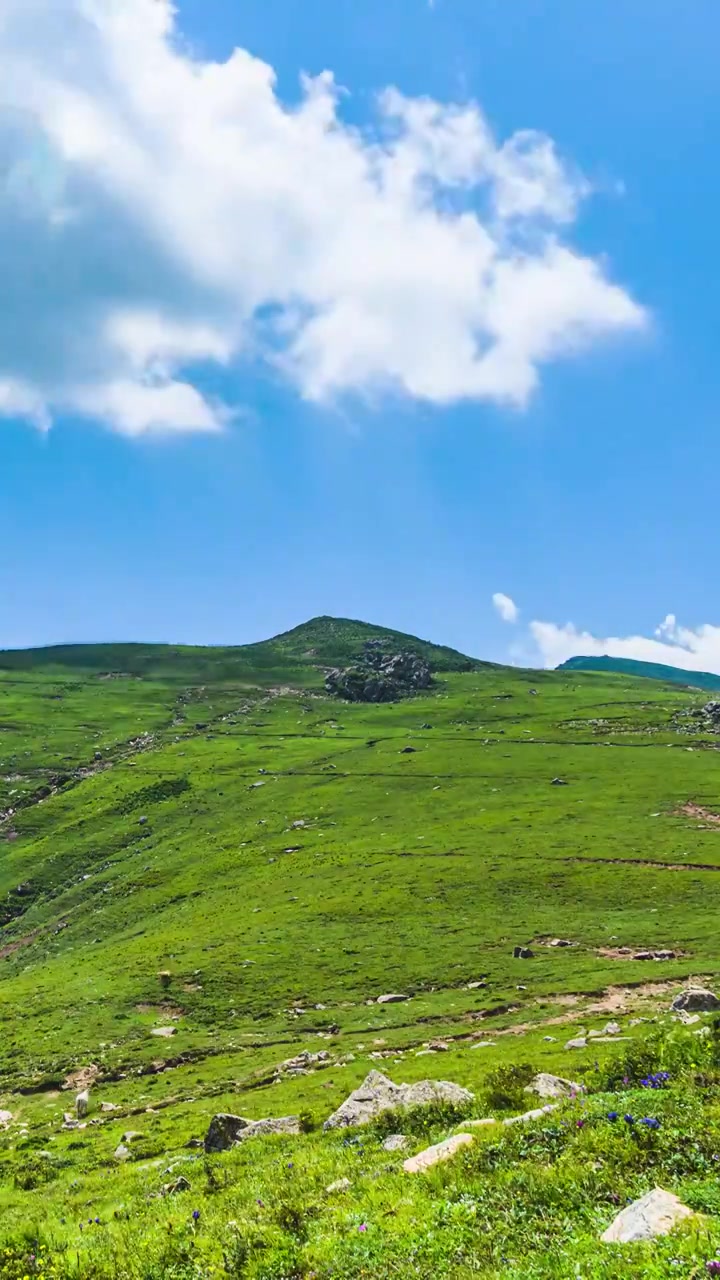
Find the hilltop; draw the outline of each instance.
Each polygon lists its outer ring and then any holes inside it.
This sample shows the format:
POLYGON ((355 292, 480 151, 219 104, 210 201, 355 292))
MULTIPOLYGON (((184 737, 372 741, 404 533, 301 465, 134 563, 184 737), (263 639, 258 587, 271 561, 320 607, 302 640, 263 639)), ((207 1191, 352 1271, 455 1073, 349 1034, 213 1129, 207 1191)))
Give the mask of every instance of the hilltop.
MULTIPOLYGON (((81 646, 1 655, 0 672, 0 1109, 13 1117, 0 1137, 0 1278, 28 1275, 28 1238, 46 1242, 61 1280, 202 1280, 213 1275, 274 1280, 309 1277, 470 1275, 528 1277, 598 1276, 665 1276, 636 1254, 606 1273, 595 1259, 596 1226, 612 1218, 610 1171, 625 1195, 638 1194, 655 1174, 652 1153, 576 1144, 561 1127, 535 1145, 508 1135, 409 1189, 400 1158, 385 1153, 379 1129, 351 1139, 321 1133, 322 1123, 373 1068, 399 1081, 448 1080, 474 1092, 473 1115, 525 1108, 526 1067, 610 1088, 616 1042, 648 1071, 644 1020, 665 1016, 671 997, 691 979, 712 984, 720 972, 712 898, 720 863, 716 733, 691 713, 702 699, 684 688, 620 674, 522 671, 484 663, 384 628, 319 618, 264 644, 219 650, 147 646, 81 646), (389 704, 348 703, 324 691, 326 669, 357 661, 367 640, 386 640, 432 664, 433 687, 389 704), (307 1135, 253 1139, 235 1152, 206 1158, 194 1150, 216 1112, 255 1118, 300 1116, 307 1135), (62 1127, 78 1088, 91 1080, 95 1107, 85 1128, 62 1127), (550 1268, 557 1232, 565 1241, 567 1267, 550 1268), (323 1188, 347 1176, 352 1189, 333 1201, 323 1188), (185 1195, 162 1192, 181 1173, 190 1186, 185 1195), (500 1220, 510 1184, 519 1215, 500 1220)), ((413 1150, 451 1133, 461 1114, 436 1108, 417 1120, 397 1119, 413 1150)), ((674 1165, 670 1138, 657 1147, 658 1178, 689 1177, 689 1154, 674 1165)), ((715 1133, 698 1096, 692 1134, 715 1133)), ((682 1193, 712 1213, 720 1207, 694 1184, 682 1193)), ((680 1094, 668 1125, 691 1124, 680 1094)), ((687 1243, 688 1268, 704 1256, 687 1243)))
POLYGON ((346 665, 357 658, 368 641, 387 640, 396 647, 419 656, 428 661, 433 671, 467 671, 486 666, 450 648, 436 645, 388 628, 353 620, 319 617, 266 641, 240 646, 182 646, 163 644, 79 644, 20 650, 0 650, 0 671, 68 672, 129 675, 151 679, 197 683, 246 680, 259 685, 281 680, 306 686, 320 683, 322 669, 346 665))
POLYGON ((576 656, 562 664, 556 669, 571 671, 590 671, 614 673, 646 679, 660 680, 668 683, 679 684, 685 687, 710 690, 720 690, 720 675, 706 672, 693 671, 672 666, 606 656, 576 656))

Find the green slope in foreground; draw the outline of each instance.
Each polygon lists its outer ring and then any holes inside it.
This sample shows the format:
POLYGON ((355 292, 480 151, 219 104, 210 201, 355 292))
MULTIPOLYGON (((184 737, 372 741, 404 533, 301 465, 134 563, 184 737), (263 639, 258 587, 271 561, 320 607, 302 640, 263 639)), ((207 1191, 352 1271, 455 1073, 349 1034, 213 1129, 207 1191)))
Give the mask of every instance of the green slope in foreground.
MULTIPOLYGON (((616 1048, 605 1042, 565 1051, 567 1037, 619 1020, 629 1050, 689 976, 712 983, 719 968, 716 900, 720 862, 718 741, 688 716, 699 695, 619 675, 521 671, 479 663, 411 639, 436 669, 432 691, 388 706, 345 705, 322 692, 323 667, 353 659, 367 637, 391 632, 322 618, 267 644, 232 650, 179 650, 156 646, 85 647, 1 656, 0 674, 0 1107, 14 1116, 0 1142, 0 1277, 29 1274, 30 1239, 47 1244, 56 1276, 209 1277, 504 1275, 692 1275, 708 1243, 684 1245, 688 1268, 668 1271, 670 1256, 604 1272, 588 1242, 613 1201, 591 1196, 576 1170, 605 1161, 629 1195, 655 1176, 652 1153, 567 1148, 554 1138, 511 1192, 530 1207, 504 1222, 500 1253, 472 1230, 473 1192, 452 1169, 410 1191, 398 1161, 367 1137, 356 1150, 329 1136, 265 1140, 209 1163, 186 1146, 223 1109, 256 1118, 302 1112, 317 1127, 374 1066, 399 1081, 439 1076, 474 1089, 482 1116, 491 1073, 514 1062, 597 1081, 616 1048), (93 1096, 114 1105, 81 1131, 62 1130, 62 1112, 71 1109, 79 1071, 97 1078, 93 1096), (358 1167, 363 1151, 362 1184, 345 1202, 325 1205, 320 1188, 358 1167), (302 1050, 328 1051, 330 1068, 292 1077, 275 1069, 302 1050), (526 1238, 536 1179, 554 1205, 526 1238), (192 1191, 157 1199, 175 1159, 192 1191), (141 1132, 125 1165, 112 1154, 129 1129, 141 1132), (358 1239, 364 1216, 373 1216, 374 1244, 366 1258, 358 1239), (569 1243, 555 1270, 548 1223, 569 1243), (653 962, 633 958, 645 950, 671 950, 674 958, 653 962), (405 994, 402 1004, 377 1005, 378 995, 405 994), (527 1270, 526 1248, 541 1249, 535 1271, 527 1270), (531 946, 533 960, 513 959, 517 944, 531 946), (574 946, 547 946, 557 936, 574 946)), ((509 1137, 493 1158, 496 1214, 518 1155, 509 1137)), ((434 1116, 425 1136, 446 1136, 450 1117, 434 1116)), ((716 1133, 695 1099, 694 1129, 716 1133)))

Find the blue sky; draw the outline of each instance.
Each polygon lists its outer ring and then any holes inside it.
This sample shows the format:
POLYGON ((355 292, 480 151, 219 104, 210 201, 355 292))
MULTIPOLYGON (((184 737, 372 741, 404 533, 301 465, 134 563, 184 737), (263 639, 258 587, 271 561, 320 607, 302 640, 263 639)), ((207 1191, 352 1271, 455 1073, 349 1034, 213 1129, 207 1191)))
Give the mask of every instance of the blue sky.
POLYGON ((428 636, 486 658, 550 662, 591 646, 720 670, 715 581, 720 372, 717 332, 720 98, 715 81, 720 12, 713 0, 696 0, 681 13, 673 0, 435 0, 180 0, 173 28, 160 0, 105 0, 97 31, 84 21, 82 0, 11 0, 0 44, 0 271, 5 303, 0 328, 0 591, 0 646, 120 639, 239 643, 265 637, 321 612, 363 618, 428 636), (468 291, 491 236, 493 289, 482 301, 468 291), (328 70, 344 91, 332 109, 326 81, 303 94, 298 77, 328 70), (518 602, 520 621, 509 627, 491 603, 497 591, 518 602), (380 200, 368 172, 393 153, 380 200), (215 77, 237 46, 253 56, 215 77), (198 95, 185 113, 188 68, 198 95), (63 54, 53 27, 63 19, 63 54))

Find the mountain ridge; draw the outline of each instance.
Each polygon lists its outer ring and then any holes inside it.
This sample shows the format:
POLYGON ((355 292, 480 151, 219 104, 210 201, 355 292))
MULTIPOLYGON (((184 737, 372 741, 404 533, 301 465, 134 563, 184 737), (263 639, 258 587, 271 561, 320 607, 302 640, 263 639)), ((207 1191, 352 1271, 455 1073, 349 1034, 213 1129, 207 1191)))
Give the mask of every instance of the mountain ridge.
POLYGON ((613 657, 609 655, 587 656, 577 655, 556 667, 557 671, 584 671, 600 673, 613 673, 647 679, 659 680, 689 688, 696 688, 708 690, 720 690, 720 675, 711 672, 691 671, 687 669, 664 664, 644 662, 640 660, 613 657))

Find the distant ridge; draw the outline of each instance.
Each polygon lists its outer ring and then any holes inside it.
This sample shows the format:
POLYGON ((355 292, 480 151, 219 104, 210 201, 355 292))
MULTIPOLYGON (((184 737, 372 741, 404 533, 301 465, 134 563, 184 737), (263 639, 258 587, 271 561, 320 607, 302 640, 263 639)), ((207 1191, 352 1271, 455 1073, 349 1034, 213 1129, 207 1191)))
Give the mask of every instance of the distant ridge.
POLYGON ((625 675, 650 679, 706 690, 720 690, 720 674, 692 671, 668 665, 643 662, 638 660, 619 658, 605 656, 576 656, 559 665, 557 670, 595 671, 605 673, 612 672, 625 675))

